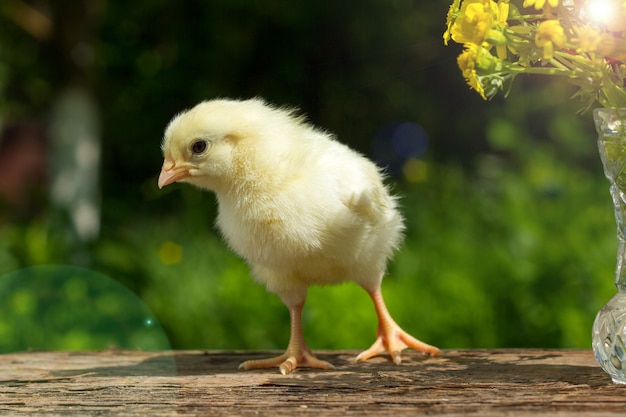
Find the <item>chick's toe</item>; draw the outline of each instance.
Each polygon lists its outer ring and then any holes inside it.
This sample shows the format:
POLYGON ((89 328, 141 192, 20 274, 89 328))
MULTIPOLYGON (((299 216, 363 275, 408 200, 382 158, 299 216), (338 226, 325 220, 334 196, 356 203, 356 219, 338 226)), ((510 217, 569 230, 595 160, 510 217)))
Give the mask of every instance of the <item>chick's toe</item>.
POLYGON ((439 355, 442 352, 437 348, 425 343, 415 338, 402 329, 393 319, 387 309, 379 287, 369 293, 374 303, 378 319, 378 325, 377 338, 370 348, 359 354, 356 359, 358 361, 364 361, 387 351, 395 364, 401 364, 401 352, 406 348, 411 348, 435 356, 439 355))

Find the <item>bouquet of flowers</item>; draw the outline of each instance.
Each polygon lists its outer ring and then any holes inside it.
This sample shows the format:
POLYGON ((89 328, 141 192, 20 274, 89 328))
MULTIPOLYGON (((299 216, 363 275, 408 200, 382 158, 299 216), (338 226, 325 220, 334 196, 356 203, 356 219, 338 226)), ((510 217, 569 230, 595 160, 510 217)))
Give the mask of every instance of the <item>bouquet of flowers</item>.
POLYGON ((615 282, 619 291, 597 315, 593 328, 593 348, 597 360, 615 382, 626 384, 626 359, 624 354, 626 335, 626 220, 626 95, 624 83, 626 72, 626 0, 524 0, 520 7, 511 0, 454 0, 447 16, 447 29, 443 35, 446 45, 450 39, 465 46, 457 61, 467 83, 485 99, 493 98, 500 90, 508 94, 513 79, 520 74, 540 74, 564 77, 579 88, 575 95, 584 101, 584 111, 598 102, 603 108, 594 109, 594 120, 598 134, 598 145, 606 176, 611 184, 610 190, 614 204, 619 241, 615 282))
POLYGON ((454 0, 447 15, 447 29, 443 36, 446 46, 450 39, 465 46, 458 57, 457 62, 467 83, 485 99, 490 99, 500 91, 508 94, 513 79, 520 74, 540 74, 564 77, 577 86, 578 90, 575 95, 583 100, 583 110, 587 110, 596 102, 605 107, 626 107, 625 77, 626 69, 626 0, 524 0, 515 5, 515 0, 454 0))

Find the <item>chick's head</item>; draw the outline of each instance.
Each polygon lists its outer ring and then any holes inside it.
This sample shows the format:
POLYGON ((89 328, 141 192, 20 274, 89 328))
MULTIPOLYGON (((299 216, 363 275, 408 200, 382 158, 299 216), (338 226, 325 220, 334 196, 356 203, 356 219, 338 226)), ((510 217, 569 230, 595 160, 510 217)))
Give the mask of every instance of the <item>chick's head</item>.
POLYGON ((292 110, 277 108, 268 105, 261 99, 237 100, 217 99, 203 102, 190 109, 174 117, 167 127, 162 144, 164 162, 158 182, 160 188, 171 183, 180 181, 190 183, 216 192, 225 191, 243 183, 259 184, 272 178, 278 178, 286 166, 297 166, 303 150, 297 151, 302 145, 297 139, 309 130, 303 118, 296 116, 292 110))
POLYGON ((231 175, 232 164, 234 150, 242 134, 237 128, 238 123, 230 110, 229 101, 211 101, 201 103, 189 110, 181 113, 174 117, 167 127, 161 147, 164 155, 164 161, 158 182, 159 189, 174 182, 186 182, 205 189, 218 190, 231 175))

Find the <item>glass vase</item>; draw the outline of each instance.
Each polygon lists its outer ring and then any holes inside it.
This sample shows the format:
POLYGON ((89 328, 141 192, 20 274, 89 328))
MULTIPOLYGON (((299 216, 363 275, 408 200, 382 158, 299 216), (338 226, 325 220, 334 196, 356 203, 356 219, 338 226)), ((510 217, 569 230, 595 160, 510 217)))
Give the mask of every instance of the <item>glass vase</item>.
POLYGON ((626 384, 626 228, 626 108, 601 108, 594 110, 594 121, 598 135, 598 146, 605 174, 610 183, 610 192, 614 206, 617 229, 618 244, 615 277, 615 284, 617 288, 617 294, 598 312, 593 326, 592 339, 593 350, 596 358, 603 370, 609 374, 615 383, 626 384))

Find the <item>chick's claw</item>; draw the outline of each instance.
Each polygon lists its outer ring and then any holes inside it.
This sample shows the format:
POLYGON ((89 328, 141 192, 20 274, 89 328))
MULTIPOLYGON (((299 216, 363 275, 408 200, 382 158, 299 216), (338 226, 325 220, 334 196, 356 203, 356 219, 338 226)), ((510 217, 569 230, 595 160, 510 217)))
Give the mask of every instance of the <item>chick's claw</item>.
POLYGON ((323 369, 332 369, 335 367, 328 362, 318 359, 312 352, 306 343, 302 331, 302 327, 301 316, 304 303, 302 300, 301 302, 289 303, 289 307, 291 326, 291 335, 287 350, 281 355, 273 358, 245 361, 238 368, 247 370, 254 369, 261 369, 278 367, 281 374, 285 375, 293 371, 299 367, 303 367, 323 369))
POLYGON ((278 367, 281 374, 286 375, 290 373, 299 367, 304 367, 322 369, 334 369, 333 365, 326 361, 321 360, 315 357, 311 352, 304 351, 295 356, 288 352, 287 352, 277 357, 265 359, 244 361, 238 368, 246 370, 271 368, 278 367))
POLYGON ((437 356, 441 353, 439 349, 433 346, 427 344, 416 339, 407 333, 394 323, 390 329, 383 330, 379 330, 377 338, 371 347, 359 354, 356 358, 357 361, 365 361, 386 351, 389 353, 393 362, 398 365, 401 363, 401 352, 406 348, 411 348, 433 356, 437 356))
POLYGON ((370 348, 358 355, 356 361, 365 361, 386 351, 390 354, 391 358, 394 363, 399 365, 401 362, 401 352, 406 348, 411 348, 435 356, 440 355, 440 350, 415 338, 403 330, 393 319, 387 309, 380 288, 377 288, 371 291, 368 291, 373 302, 378 316, 379 326, 378 324, 377 338, 370 348))

